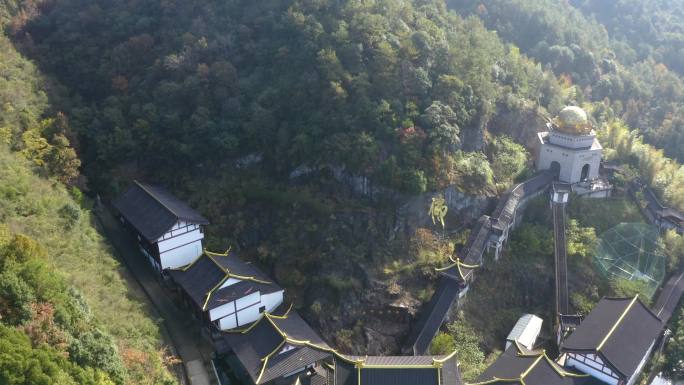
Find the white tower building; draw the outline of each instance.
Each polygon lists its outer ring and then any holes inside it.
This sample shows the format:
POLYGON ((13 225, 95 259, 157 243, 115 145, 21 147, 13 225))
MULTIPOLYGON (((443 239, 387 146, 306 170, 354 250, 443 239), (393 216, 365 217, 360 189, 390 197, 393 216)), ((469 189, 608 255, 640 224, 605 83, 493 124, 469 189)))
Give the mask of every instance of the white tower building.
POLYGON ((598 179, 602 148, 584 110, 575 106, 569 106, 564 108, 553 122, 547 124, 549 131, 538 132, 539 148, 536 165, 538 170, 554 170, 558 173, 560 181, 572 184, 598 179))

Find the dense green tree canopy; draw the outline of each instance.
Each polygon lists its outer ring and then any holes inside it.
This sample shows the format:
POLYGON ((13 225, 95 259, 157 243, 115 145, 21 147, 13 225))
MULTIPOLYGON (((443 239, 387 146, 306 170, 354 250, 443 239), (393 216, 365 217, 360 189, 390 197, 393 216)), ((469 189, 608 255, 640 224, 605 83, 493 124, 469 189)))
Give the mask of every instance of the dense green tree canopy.
MULTIPOLYGON (((264 170, 280 179, 301 165, 316 167, 327 163, 342 166, 352 173, 375 176, 379 182, 400 190, 419 192, 430 186, 453 182, 434 166, 454 164, 451 158, 476 158, 458 153, 480 149, 469 141, 463 146, 463 134, 481 131, 504 95, 513 94, 520 99, 554 101, 559 90, 546 84, 554 78, 502 42, 475 18, 463 19, 447 11, 442 1, 387 0, 367 3, 323 1, 252 2, 248 1, 172 2, 142 1, 120 4, 113 1, 60 1, 21 31, 31 35, 31 46, 39 61, 84 101, 69 111, 71 125, 82 135, 86 170, 91 178, 102 178, 104 172, 135 162, 148 169, 169 168, 185 170, 233 161, 249 154, 261 154, 264 170)), ((481 177, 476 188, 484 188, 488 177, 481 177)))

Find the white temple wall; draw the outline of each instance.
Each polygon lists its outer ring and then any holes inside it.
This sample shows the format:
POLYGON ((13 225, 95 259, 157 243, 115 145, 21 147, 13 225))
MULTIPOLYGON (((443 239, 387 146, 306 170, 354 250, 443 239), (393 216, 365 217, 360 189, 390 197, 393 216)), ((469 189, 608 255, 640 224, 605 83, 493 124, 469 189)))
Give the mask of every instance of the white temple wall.
POLYGON ((588 374, 597 379, 607 384, 612 385, 617 385, 618 381, 617 379, 610 376, 603 372, 584 363, 580 362, 570 356, 566 361, 566 367, 573 367, 582 372, 588 374))
POLYGON ((171 250, 161 253, 160 256, 161 265, 162 269, 171 268, 178 268, 190 264, 202 254, 202 241, 200 239, 193 242, 171 250))

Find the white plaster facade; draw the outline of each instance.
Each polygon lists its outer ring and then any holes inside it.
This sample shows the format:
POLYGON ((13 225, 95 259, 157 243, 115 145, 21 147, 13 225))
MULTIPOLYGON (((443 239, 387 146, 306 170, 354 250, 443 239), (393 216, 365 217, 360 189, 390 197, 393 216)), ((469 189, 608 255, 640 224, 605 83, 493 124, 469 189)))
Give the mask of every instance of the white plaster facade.
MULTIPOLYGON (((284 290, 280 290, 272 293, 263 294, 259 291, 254 292, 230 302, 209 310, 208 313, 210 321, 215 322, 221 330, 228 330, 247 325, 255 321, 260 318, 263 312, 273 312, 283 301, 283 296, 284 290)), ((233 278, 229 278, 221 287, 222 288, 242 281, 241 280, 233 278)))
POLYGON ((619 376, 603 362, 602 358, 599 355, 591 353, 587 354, 568 353, 565 363, 565 367, 574 368, 603 382, 610 385, 617 385, 619 381, 619 376))
POLYGON ((596 138, 596 134, 593 130, 587 135, 577 135, 565 133, 551 129, 552 130, 538 133, 538 154, 536 164, 538 170, 547 170, 559 167, 559 181, 573 184, 585 180, 592 180, 598 178, 602 151, 602 147, 596 138))
POLYGON ((182 267, 191 263, 201 255, 203 251, 202 242, 204 235, 201 226, 197 224, 188 223, 183 221, 179 221, 161 237, 156 242, 158 248, 161 265, 161 269, 174 268, 182 267))

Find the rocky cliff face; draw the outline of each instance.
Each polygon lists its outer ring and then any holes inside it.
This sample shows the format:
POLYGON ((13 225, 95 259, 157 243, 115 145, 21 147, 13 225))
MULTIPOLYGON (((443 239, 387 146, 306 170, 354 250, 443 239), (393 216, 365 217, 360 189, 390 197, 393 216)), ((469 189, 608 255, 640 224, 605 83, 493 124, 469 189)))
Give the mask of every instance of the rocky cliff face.
POLYGON ((546 120, 539 109, 535 106, 531 105, 526 105, 519 109, 511 110, 501 107, 498 114, 494 116, 487 126, 487 130, 495 135, 504 134, 512 137, 515 141, 525 145, 528 149, 532 149, 536 147, 536 133, 542 131, 546 131, 546 120))

